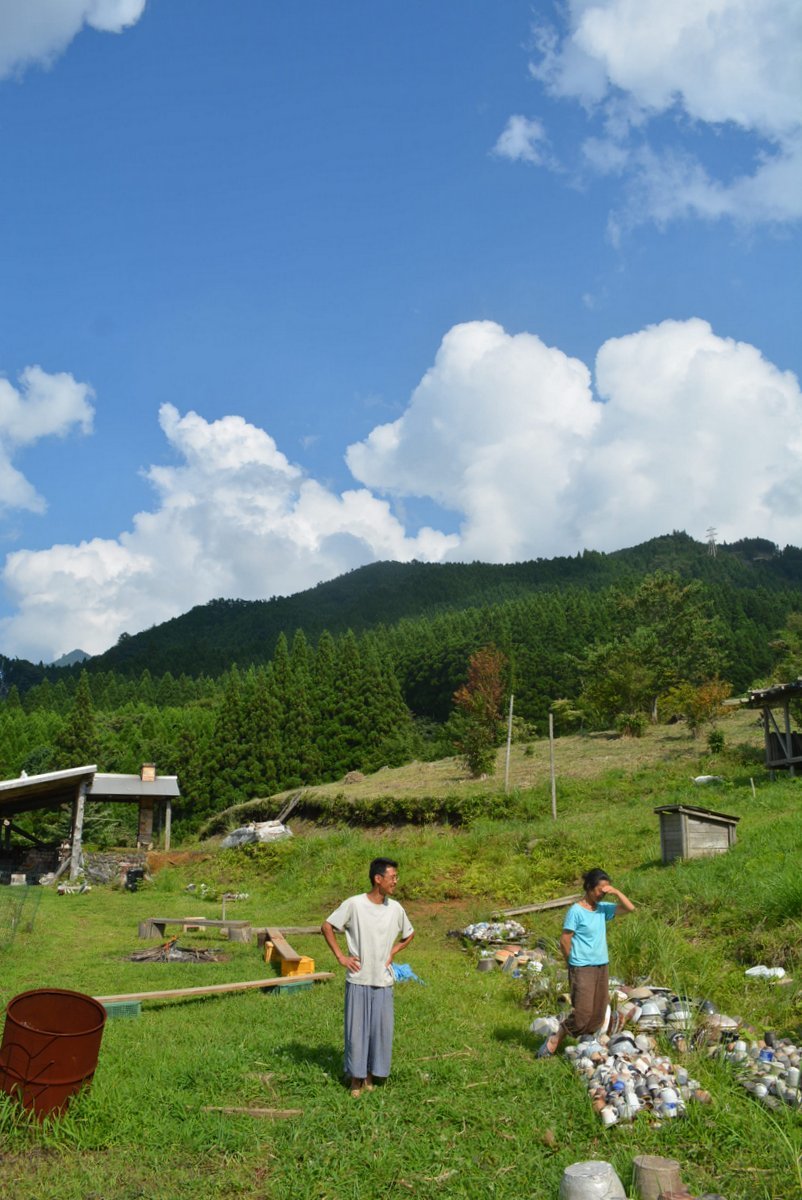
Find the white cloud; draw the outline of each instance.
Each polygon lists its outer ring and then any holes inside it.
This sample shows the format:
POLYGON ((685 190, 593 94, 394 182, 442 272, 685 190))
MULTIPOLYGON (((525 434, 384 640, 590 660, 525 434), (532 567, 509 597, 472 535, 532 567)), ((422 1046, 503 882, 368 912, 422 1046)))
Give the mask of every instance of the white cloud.
POLYGON ((689 215, 711 219, 726 217, 745 222, 798 220, 802 212, 802 9, 797 0, 638 0, 569 0, 564 31, 541 27, 536 31, 537 59, 529 69, 553 98, 578 101, 585 107, 589 122, 602 122, 602 136, 587 137, 580 149, 582 163, 595 171, 623 173, 627 194, 618 226, 648 219, 666 220, 689 215), (693 126, 737 131, 746 137, 752 164, 730 178, 716 178, 695 149, 692 154, 687 135, 693 126), (649 126, 658 116, 673 122, 675 143, 663 149, 648 139, 649 126))
POLYGON ((160 500, 155 510, 136 514, 132 528, 115 539, 100 539, 38 551, 21 550, 8 555, 2 579, 17 612, 2 623, 5 652, 49 661, 70 646, 98 652, 112 644, 122 631, 134 632, 177 615, 216 596, 259 598, 299 591, 374 559, 441 559, 456 539, 426 528, 408 538, 386 502, 361 489, 336 496, 308 478, 279 451, 270 435, 234 415, 210 423, 192 411, 183 416, 169 403, 160 410, 160 424, 181 465, 151 468, 147 474, 160 500))
POLYGON ((592 401, 588 368, 530 334, 509 335, 494 322, 474 322, 454 327, 443 340, 434 363, 413 394, 408 410, 395 422, 375 428, 366 441, 348 447, 347 462, 355 477, 370 487, 401 495, 429 497, 464 516, 458 557, 506 561, 528 556, 531 547, 532 511, 536 509, 541 532, 559 513, 575 464, 601 415, 600 406, 592 401))
POLYGON ((527 118, 521 115, 513 115, 509 119, 506 127, 498 139, 493 151, 498 156, 514 160, 521 160, 537 165, 544 165, 551 160, 547 152, 547 138, 543 124, 539 120, 527 118))
POLYGON ((137 22, 145 9, 146 0, 4 0, 0 5, 0 80, 19 72, 33 64, 48 66, 63 53, 69 44, 85 25, 99 31, 118 33, 137 22))
POLYGON ((802 496, 793 503, 781 492, 794 489, 802 473, 802 396, 797 378, 766 361, 755 346, 716 336, 706 321, 666 321, 636 334, 610 340, 601 347, 596 360, 597 392, 607 401, 593 450, 581 473, 583 541, 607 549, 678 527, 699 534, 710 523, 716 526, 723 541, 746 536, 765 536, 781 543, 799 541, 802 496))
POLYGON ((0 506, 42 512, 46 506, 44 500, 30 483, 12 464, 13 453, 21 447, 28 446, 47 436, 65 436, 76 425, 84 433, 90 433, 94 411, 89 399, 93 394, 91 388, 78 382, 68 373, 48 374, 36 365, 25 369, 19 376, 19 388, 14 387, 7 379, 0 378, 0 506))
POLYGON ((372 488, 402 495, 428 496, 463 514, 460 546, 449 557, 501 561, 575 552, 584 546, 609 551, 679 527, 697 533, 714 523, 725 540, 754 535, 798 543, 802 505, 802 395, 795 375, 779 371, 752 346, 716 336, 705 321, 666 322, 604 344, 596 359, 595 386, 604 403, 591 398, 590 374, 583 364, 525 334, 512 337, 492 323, 473 323, 452 328, 403 416, 349 449, 348 462, 354 475, 372 488))
POLYGON ((213 421, 163 405, 160 424, 178 463, 148 470, 158 501, 117 538, 9 554, 2 579, 17 611, 3 623, 3 652, 48 659, 78 645, 95 653, 112 644, 123 630, 135 632, 218 596, 261 598, 295 592, 377 559, 510 561, 573 553, 585 547, 610 551, 680 527, 699 538, 713 524, 724 541, 752 535, 798 544, 802 518, 802 399, 797 378, 766 361, 754 346, 719 336, 702 320, 668 321, 604 343, 596 356, 594 379, 588 366, 530 333, 511 334, 491 321, 465 323, 449 330, 402 416, 347 449, 347 463, 360 486, 336 495, 287 459, 267 432, 234 415, 213 421), (383 495, 397 500, 400 512, 407 497, 434 501, 460 517, 459 537, 428 528, 409 535, 383 495))

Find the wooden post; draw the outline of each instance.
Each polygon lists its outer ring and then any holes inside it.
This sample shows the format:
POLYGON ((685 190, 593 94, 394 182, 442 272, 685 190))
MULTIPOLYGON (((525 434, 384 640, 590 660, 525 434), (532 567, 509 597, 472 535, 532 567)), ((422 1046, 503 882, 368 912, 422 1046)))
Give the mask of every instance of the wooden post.
POLYGON ((171 835, 171 800, 168 796, 164 803, 164 847, 165 851, 170 851, 171 835))
POLYGON ((554 754, 554 731, 553 714, 550 710, 549 715, 549 738, 550 760, 551 794, 551 804, 552 816, 555 821, 557 817, 556 800, 556 784, 554 754))
POLYGON ((73 815, 71 839, 70 866, 70 880, 74 880, 77 876, 80 868, 82 853, 82 834, 87 786, 85 783, 81 783, 78 788, 73 807, 73 815))
POLYGON ((510 696, 507 737, 505 765, 505 783, 504 788, 506 794, 509 789, 509 776, 513 713, 514 695, 512 692, 510 696))
POLYGON ((786 756, 789 761, 789 775, 795 778, 795 765, 790 761, 793 757, 793 744, 790 713, 790 703, 788 699, 784 700, 784 720, 786 744, 786 756))

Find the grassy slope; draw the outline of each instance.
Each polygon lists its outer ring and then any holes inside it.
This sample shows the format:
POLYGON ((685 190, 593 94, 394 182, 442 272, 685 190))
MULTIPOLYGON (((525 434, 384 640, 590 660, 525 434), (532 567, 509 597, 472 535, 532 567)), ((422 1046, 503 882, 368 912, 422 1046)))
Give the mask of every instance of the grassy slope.
MULTIPOLYGON (((475 972, 473 957, 444 934, 503 905, 572 891, 582 870, 601 861, 639 905, 639 912, 610 934, 614 969, 630 979, 642 974, 712 997, 750 1022, 800 1034, 801 991, 744 979, 745 964, 778 960, 798 974, 802 888, 797 867, 802 844, 798 815, 800 782, 771 783, 738 753, 715 763, 727 781, 713 793, 691 788, 689 776, 711 766, 680 736, 661 746, 658 735, 638 745, 565 738, 559 745, 559 822, 552 823, 542 760, 523 759, 537 786, 518 793, 516 818, 455 829, 424 827, 319 830, 301 826, 296 840, 253 852, 231 851, 163 870, 149 889, 133 895, 98 889, 82 896, 60 897, 45 891, 33 933, 19 934, 11 951, 0 952, 0 1001, 46 983, 96 993, 260 977, 264 970, 253 947, 226 944, 229 962, 206 966, 130 965, 123 957, 137 948, 136 923, 149 915, 218 914, 216 903, 185 894, 187 881, 251 893, 236 912, 259 923, 316 923, 344 895, 359 888, 369 856, 384 851, 401 859, 402 895, 419 933, 406 957, 428 985, 405 984, 397 993, 396 1061, 390 1086, 353 1102, 339 1084, 342 979, 295 997, 257 994, 146 1005, 138 1021, 109 1021, 94 1084, 56 1127, 24 1129, 7 1102, 0 1102, 3 1193, 11 1200, 63 1200, 212 1197, 372 1197, 389 1189, 422 1196, 555 1197, 564 1165, 585 1158, 611 1159, 628 1185, 635 1153, 665 1154, 680 1159, 688 1184, 738 1200, 798 1196, 802 1129, 794 1113, 769 1114, 734 1085, 727 1070, 702 1059, 692 1068, 716 1096, 716 1105, 656 1130, 644 1123, 605 1132, 592 1114, 583 1091, 564 1062, 536 1063, 519 981, 475 972), (682 798, 741 816, 738 845, 724 857, 662 868, 654 806, 682 798), (296 1121, 272 1122, 200 1112, 202 1104, 302 1107, 296 1121), (590 763, 595 753, 626 754, 625 759, 590 763)), ((529 921, 539 936, 556 937, 562 914, 550 912, 529 921)), ((298 938, 293 943, 328 966, 320 938, 298 938)))

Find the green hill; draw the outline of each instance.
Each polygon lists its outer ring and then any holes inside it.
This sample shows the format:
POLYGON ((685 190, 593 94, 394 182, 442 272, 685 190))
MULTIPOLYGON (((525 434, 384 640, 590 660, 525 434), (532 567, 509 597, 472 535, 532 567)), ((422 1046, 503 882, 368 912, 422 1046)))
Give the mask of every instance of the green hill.
MULTIPOLYGON (((776 593, 787 590, 802 592, 802 550, 789 546, 782 550, 764 539, 747 539, 718 547, 714 558, 706 546, 680 531, 608 554, 586 550, 577 555, 510 564, 462 563, 441 564, 382 562, 362 567, 296 595, 259 601, 217 599, 153 628, 121 639, 115 646, 84 664, 91 671, 110 671, 134 677, 146 669, 156 673, 218 676, 234 662, 241 666, 269 661, 281 632, 289 638, 300 628, 313 643, 325 629, 335 635, 350 629, 357 633, 399 621, 493 605, 539 592, 578 589, 596 591, 615 585, 634 584, 653 570, 674 571, 684 579, 697 579, 728 592, 776 593)), ((17 682, 23 663, 6 665, 8 682, 17 682)))

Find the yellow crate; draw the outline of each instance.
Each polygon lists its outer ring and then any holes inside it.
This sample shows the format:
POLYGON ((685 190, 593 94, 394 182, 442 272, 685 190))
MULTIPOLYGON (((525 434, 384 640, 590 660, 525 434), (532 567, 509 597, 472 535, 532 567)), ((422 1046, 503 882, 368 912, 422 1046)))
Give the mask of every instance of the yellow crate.
POLYGON ((313 958, 306 956, 300 956, 299 962, 291 962, 283 960, 281 966, 281 973, 282 977, 291 976, 309 975, 315 972, 315 963, 313 958))

